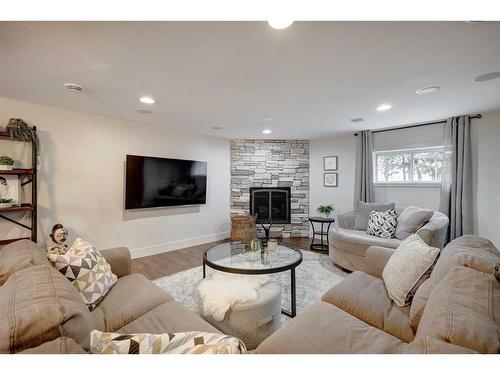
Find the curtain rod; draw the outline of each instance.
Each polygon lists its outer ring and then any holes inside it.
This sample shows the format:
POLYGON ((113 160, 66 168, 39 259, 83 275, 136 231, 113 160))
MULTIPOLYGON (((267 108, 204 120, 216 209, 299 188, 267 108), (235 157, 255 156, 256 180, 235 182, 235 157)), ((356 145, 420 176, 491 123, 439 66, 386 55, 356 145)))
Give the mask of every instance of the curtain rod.
MULTIPOLYGON (((423 126, 440 124, 442 123, 446 123, 447 120, 439 120, 441 121, 436 121, 411 125, 397 127, 393 127, 384 129, 376 130, 372 131, 372 133, 378 133, 390 131, 397 130, 412 128, 423 126)), ((474 114, 476 115, 470 115, 468 116, 472 119, 481 119, 483 115, 479 114, 474 114)), ((354 136, 358 136, 359 133, 355 133, 354 136)))

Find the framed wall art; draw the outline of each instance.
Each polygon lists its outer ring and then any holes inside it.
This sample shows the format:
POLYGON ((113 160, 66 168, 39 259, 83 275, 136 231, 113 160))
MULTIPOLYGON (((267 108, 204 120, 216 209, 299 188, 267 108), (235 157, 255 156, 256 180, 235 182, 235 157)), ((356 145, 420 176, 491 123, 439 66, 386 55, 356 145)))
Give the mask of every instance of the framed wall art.
POLYGON ((327 171, 334 171, 338 170, 338 157, 336 156, 324 156, 323 160, 324 170, 327 171))
POLYGON ((338 173, 334 172, 336 173, 324 173, 324 186, 327 187, 338 187, 338 173))

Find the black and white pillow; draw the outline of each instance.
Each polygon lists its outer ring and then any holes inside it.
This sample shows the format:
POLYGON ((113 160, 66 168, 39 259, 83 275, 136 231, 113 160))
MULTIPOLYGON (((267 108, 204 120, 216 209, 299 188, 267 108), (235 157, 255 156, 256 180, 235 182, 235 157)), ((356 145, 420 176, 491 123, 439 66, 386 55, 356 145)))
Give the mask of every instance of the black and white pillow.
POLYGON ((394 209, 389 210, 384 212, 374 211, 371 212, 369 218, 367 230, 368 234, 383 238, 394 238, 395 233, 397 225, 397 215, 394 209))

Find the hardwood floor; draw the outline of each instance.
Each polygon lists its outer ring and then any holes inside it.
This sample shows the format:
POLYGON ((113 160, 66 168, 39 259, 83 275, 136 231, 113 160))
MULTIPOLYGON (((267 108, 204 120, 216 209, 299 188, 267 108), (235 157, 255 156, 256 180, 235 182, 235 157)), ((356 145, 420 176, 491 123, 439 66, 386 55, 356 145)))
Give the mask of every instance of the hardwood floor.
MULTIPOLYGON (((218 244, 226 242, 226 240, 204 244, 150 256, 132 260, 132 271, 136 273, 140 273, 152 280, 188 269, 202 265, 202 255, 204 251, 218 244)), ((281 243, 296 247, 302 250, 309 251, 310 238, 291 238, 289 239, 281 239, 280 242, 281 243)))

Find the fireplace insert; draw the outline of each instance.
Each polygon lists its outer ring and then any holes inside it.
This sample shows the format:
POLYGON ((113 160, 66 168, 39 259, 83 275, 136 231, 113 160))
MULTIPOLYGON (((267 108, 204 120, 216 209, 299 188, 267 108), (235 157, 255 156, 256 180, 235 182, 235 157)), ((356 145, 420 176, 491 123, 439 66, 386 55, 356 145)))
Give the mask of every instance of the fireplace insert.
POLYGON ((290 199, 291 191, 290 187, 250 187, 250 214, 256 216, 256 222, 259 224, 289 224, 291 220, 290 204, 291 198, 290 199))

